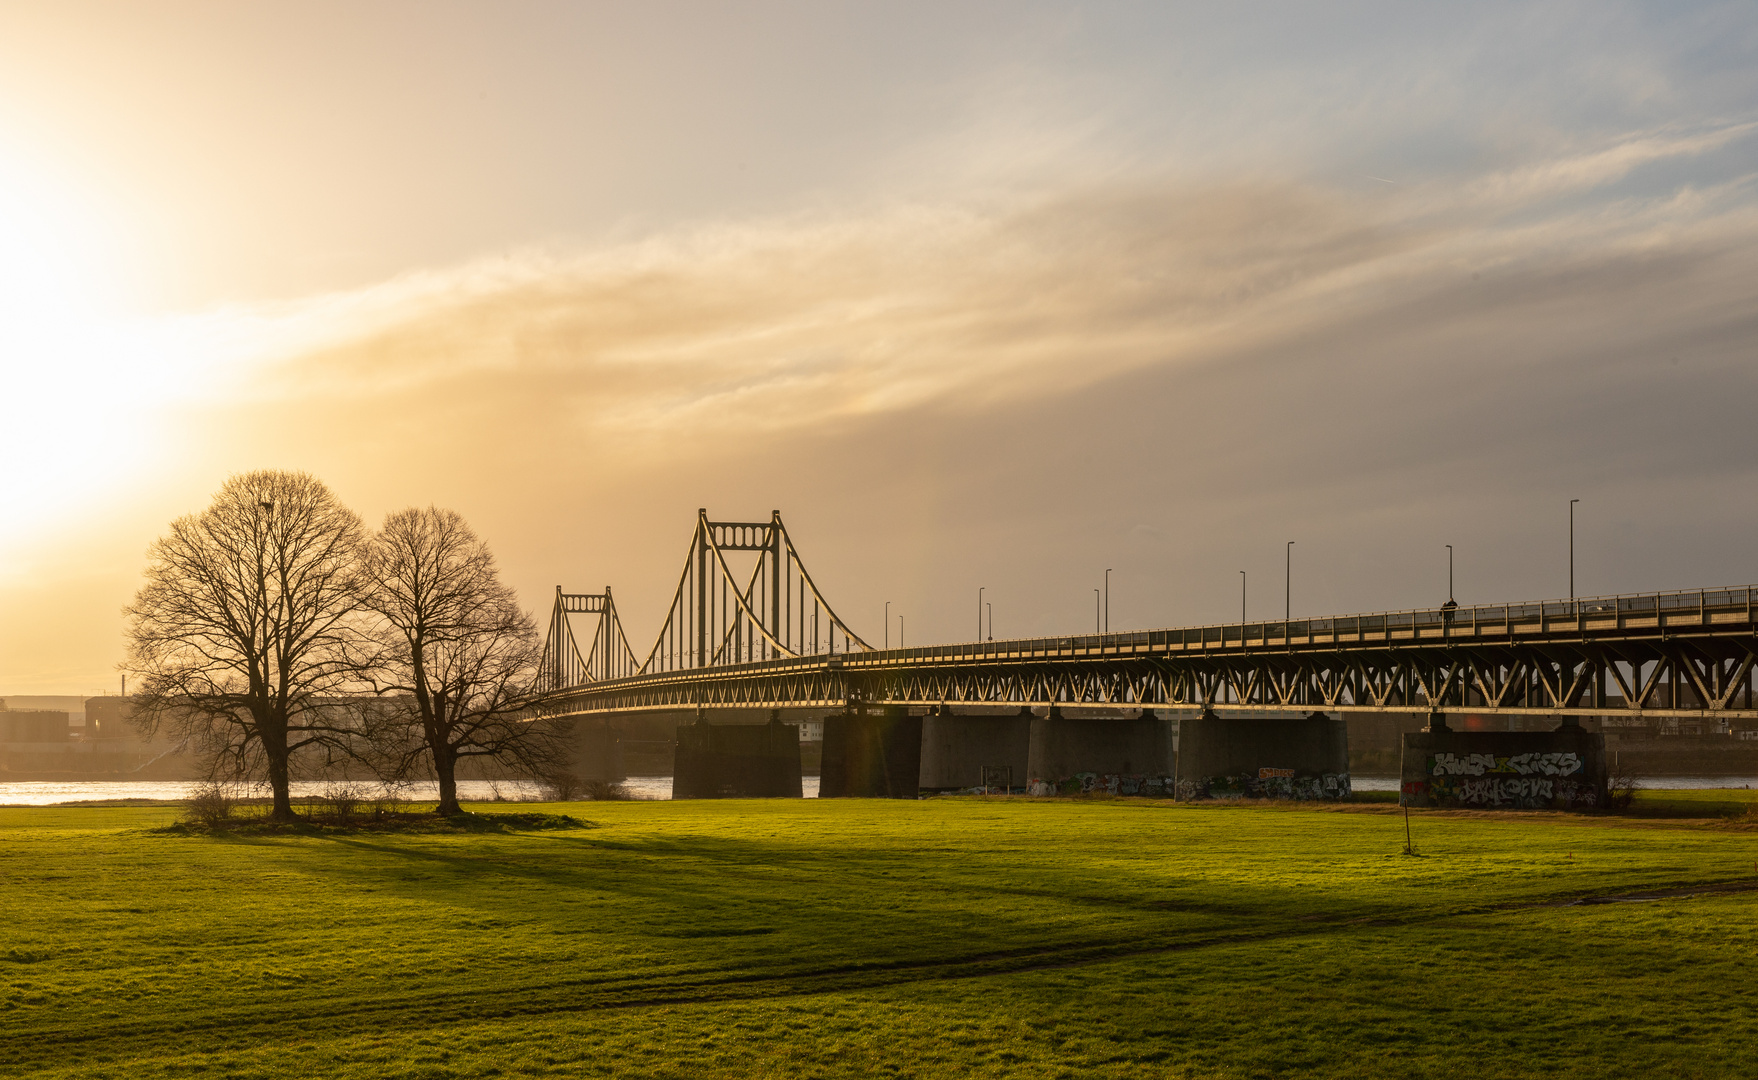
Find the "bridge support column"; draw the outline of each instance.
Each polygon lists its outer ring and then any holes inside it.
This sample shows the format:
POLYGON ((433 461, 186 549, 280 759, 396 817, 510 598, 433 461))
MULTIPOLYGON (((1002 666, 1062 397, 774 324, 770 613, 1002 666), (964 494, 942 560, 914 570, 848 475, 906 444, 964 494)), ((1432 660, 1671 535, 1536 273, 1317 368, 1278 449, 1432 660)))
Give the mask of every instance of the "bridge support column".
POLYGON ((910 715, 906 708, 889 706, 878 716, 855 710, 825 717, 819 797, 861 797, 916 798, 919 792, 923 742, 923 718, 910 715))
POLYGON ((1177 788, 1179 800, 1211 798, 1287 798, 1304 800, 1347 797, 1350 793, 1347 730, 1345 721, 1317 711, 1305 717, 1238 718, 1224 719, 1209 710, 1181 725, 1177 788))
POLYGON ((801 798, 802 792, 798 725, 781 724, 777 712, 768 724, 714 725, 702 721, 678 727, 673 776, 673 798, 766 797, 801 798))
POLYGON ((930 790, 966 789, 983 785, 986 772, 991 786, 1024 787, 1027 778, 1032 712, 1023 707, 1018 715, 953 715, 950 706, 942 706, 923 718, 920 775, 920 787, 930 790))
POLYGON ((1028 790, 1032 795, 1073 794, 1098 791, 1127 795, 1169 795, 1173 774, 1173 722, 1157 717, 1150 709, 1133 718, 1066 718, 1058 706, 1052 706, 1046 716, 1032 718, 1028 751, 1028 790))
POLYGON ((610 721, 580 719, 575 722, 572 739, 571 770, 579 779, 589 781, 620 782, 627 778, 624 766, 620 732, 610 721))
POLYGON ((1566 719, 1557 729, 1547 732, 1453 731, 1443 727, 1404 735, 1400 803, 1405 806, 1486 809, 1593 809, 1607 805, 1607 774, 1603 736, 1566 719))

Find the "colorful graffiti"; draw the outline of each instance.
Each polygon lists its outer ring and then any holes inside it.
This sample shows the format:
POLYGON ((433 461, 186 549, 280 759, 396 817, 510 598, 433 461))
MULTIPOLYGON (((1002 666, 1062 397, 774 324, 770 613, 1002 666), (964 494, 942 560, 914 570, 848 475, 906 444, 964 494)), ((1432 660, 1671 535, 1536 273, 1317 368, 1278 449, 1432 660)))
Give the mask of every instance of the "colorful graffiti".
POLYGON ((1293 769, 1260 768, 1257 775, 1221 776, 1182 780, 1178 783, 1176 797, 1181 800, 1263 798, 1305 801, 1346 798, 1352 793, 1349 773, 1298 776, 1293 769))
POLYGON ((1442 806, 1491 809, 1593 809, 1603 803, 1602 783, 1595 783, 1582 752, 1573 751, 1504 753, 1435 751, 1423 758, 1417 774, 1407 773, 1400 790, 1400 803, 1407 806, 1442 806))
POLYGON ((1486 774, 1506 774, 1555 776, 1568 776, 1583 771, 1584 765, 1575 752, 1549 753, 1526 753, 1504 756, 1486 753, 1455 754, 1442 752, 1429 758, 1429 773, 1434 776, 1482 776, 1486 774))
POLYGON ((1542 777, 1492 776, 1481 777, 1443 777, 1430 782, 1410 782, 1403 785, 1401 802, 1407 805, 1452 805, 1469 807, 1524 809, 1587 809, 1599 805, 1599 791, 1591 784, 1565 779, 1542 777))
POLYGON ((1218 776, 1177 781, 1168 776, 1081 773, 1055 780, 1033 779, 1027 784, 1027 793, 1036 796, 1067 796, 1101 794, 1150 797, 1172 797, 1182 800, 1207 799, 1288 799, 1304 801, 1347 798, 1351 793, 1351 782, 1348 773, 1299 776, 1293 769, 1259 768, 1256 775, 1218 776))
POLYGON ((1033 779, 1027 785, 1028 794, 1036 796, 1109 794, 1123 796, 1168 797, 1174 793, 1176 782, 1170 777, 1135 774, 1101 774, 1084 772, 1055 780, 1033 779))

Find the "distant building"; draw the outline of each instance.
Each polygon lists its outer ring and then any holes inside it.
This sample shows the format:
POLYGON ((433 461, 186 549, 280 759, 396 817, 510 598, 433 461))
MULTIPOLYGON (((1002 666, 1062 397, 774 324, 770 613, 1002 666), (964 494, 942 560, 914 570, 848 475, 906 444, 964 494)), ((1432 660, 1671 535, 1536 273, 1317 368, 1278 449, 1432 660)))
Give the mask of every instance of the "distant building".
POLYGON ((0 742, 11 743, 65 743, 70 740, 69 713, 62 711, 40 710, 0 710, 0 742))
POLYGON ((119 696, 101 696, 87 699, 85 703, 85 735, 87 739, 112 739, 128 737, 138 738, 139 734, 130 721, 132 713, 132 698, 119 696))

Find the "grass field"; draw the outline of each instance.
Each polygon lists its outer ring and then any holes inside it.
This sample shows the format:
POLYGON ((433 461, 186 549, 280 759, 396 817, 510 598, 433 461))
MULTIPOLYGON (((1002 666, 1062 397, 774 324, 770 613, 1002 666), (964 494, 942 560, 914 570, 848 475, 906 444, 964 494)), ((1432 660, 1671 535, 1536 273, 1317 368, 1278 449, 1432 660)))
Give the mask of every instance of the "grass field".
POLYGON ((1757 792, 1721 792, 1648 802, 1652 814, 1684 814, 1700 803, 1708 817, 1575 818, 1431 812, 1412 816, 1418 856, 1403 856, 1404 818, 1394 808, 1192 807, 1124 801, 979 800, 589 803, 541 808, 591 820, 587 828, 504 833, 215 836, 153 833, 177 814, 167 807, 0 809, 0 1074, 76 1077, 853 1076, 1494 1076, 1758 1076, 1758 893, 1710 888, 1758 884, 1758 827, 1724 818, 1757 792), (1671 890, 1682 894, 1631 902, 1569 901, 1671 890))

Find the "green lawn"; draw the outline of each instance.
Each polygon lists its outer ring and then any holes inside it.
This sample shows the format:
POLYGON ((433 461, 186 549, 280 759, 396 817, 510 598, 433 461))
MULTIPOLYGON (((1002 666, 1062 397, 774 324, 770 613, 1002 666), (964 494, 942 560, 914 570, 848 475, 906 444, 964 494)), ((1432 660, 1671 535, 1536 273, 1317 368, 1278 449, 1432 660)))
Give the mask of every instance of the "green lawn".
MULTIPOLYGON (((1404 817, 1392 808, 1190 807, 1135 802, 940 799, 572 804, 542 808, 590 820, 591 828, 517 833, 185 837, 148 831, 176 816, 172 807, 0 809, 0 1073, 54 1076, 1008 1076, 1758 1076, 1758 892, 1707 892, 1640 902, 1568 904, 1574 898, 1758 881, 1758 830, 1748 821, 1425 813, 1411 816, 1419 857, 1402 856, 1404 817)), ((1741 806, 1743 793, 1708 793, 1700 802, 1741 806)))

